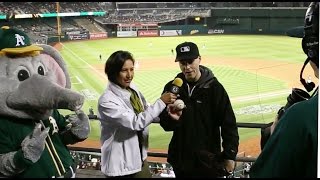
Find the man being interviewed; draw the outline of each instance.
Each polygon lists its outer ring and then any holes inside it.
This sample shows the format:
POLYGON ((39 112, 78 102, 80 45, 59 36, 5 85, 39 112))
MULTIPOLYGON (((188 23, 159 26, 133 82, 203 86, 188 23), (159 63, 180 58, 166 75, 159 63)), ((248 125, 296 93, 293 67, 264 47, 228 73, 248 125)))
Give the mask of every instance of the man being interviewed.
MULTIPOLYGON (((209 68, 200 65, 201 59, 197 45, 191 42, 185 42, 180 44, 176 48, 176 62, 179 62, 179 66, 182 72, 176 75, 177 78, 181 78, 184 82, 179 91, 179 97, 185 104, 185 108, 179 111, 175 109, 173 104, 169 104, 166 109, 160 115, 160 124, 165 131, 173 131, 173 135, 169 145, 168 156, 168 161, 172 166, 175 173, 176 177, 223 177, 233 170, 234 166, 234 161, 238 151, 239 139, 235 116, 227 93, 223 86, 217 79, 209 68), (223 152, 221 149, 221 138, 222 142, 223 152)), ((163 93, 169 91, 173 81, 169 81, 164 88, 163 93)))

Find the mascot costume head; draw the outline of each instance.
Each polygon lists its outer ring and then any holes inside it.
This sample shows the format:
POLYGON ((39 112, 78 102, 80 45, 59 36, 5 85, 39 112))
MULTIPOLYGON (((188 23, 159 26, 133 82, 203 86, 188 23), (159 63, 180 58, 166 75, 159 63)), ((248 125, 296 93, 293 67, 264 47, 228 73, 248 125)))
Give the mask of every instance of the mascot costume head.
POLYGON ((5 177, 44 177, 48 178, 57 177, 64 177, 69 178, 75 176, 75 163, 66 145, 76 143, 85 140, 88 136, 90 132, 90 127, 88 117, 81 109, 84 102, 84 97, 80 94, 70 89, 71 87, 70 78, 63 59, 58 51, 50 45, 32 45, 28 36, 23 32, 17 29, 5 26, 0 29, 0 124, 0 174, 5 177), (66 109, 75 112, 67 118, 59 113, 58 109, 66 109))

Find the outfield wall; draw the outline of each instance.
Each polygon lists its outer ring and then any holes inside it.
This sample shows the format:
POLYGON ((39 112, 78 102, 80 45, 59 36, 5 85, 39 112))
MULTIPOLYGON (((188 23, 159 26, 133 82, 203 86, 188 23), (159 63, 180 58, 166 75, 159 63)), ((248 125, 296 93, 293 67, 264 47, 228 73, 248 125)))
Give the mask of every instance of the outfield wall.
POLYGON ((272 8, 256 9, 250 9, 246 8, 240 9, 235 9, 232 8, 228 9, 212 9, 211 17, 205 19, 201 25, 197 25, 187 24, 191 21, 183 21, 186 22, 182 25, 161 25, 160 30, 182 30, 182 35, 191 35, 198 34, 196 35, 213 34, 263 34, 284 35, 286 31, 294 27, 301 26, 303 25, 306 8, 294 9, 276 9, 272 8))
POLYGON ((240 33, 263 34, 278 34, 283 35, 290 28, 303 25, 306 8, 296 9, 278 9, 268 8, 266 9, 216 9, 212 10, 212 14, 210 18, 207 19, 207 27, 214 29, 224 29, 224 33, 240 33), (224 20, 229 18, 237 19, 239 23, 235 22, 229 22, 224 20))

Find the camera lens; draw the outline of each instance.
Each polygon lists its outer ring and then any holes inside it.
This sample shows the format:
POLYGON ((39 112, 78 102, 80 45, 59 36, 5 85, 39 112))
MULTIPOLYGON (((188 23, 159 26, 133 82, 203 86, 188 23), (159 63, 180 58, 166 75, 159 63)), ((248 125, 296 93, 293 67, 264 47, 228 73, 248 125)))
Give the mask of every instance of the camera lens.
POLYGON ((306 100, 310 98, 311 96, 305 91, 301 89, 297 88, 293 88, 292 92, 287 98, 287 102, 285 106, 280 108, 278 112, 278 118, 280 118, 287 108, 288 108, 294 104, 298 102, 306 100))
POLYGON ((301 89, 297 88, 293 88, 292 93, 288 96, 287 100, 289 104, 289 106, 286 105, 286 109, 287 108, 294 104, 295 103, 306 100, 310 98, 310 95, 305 91, 301 89))

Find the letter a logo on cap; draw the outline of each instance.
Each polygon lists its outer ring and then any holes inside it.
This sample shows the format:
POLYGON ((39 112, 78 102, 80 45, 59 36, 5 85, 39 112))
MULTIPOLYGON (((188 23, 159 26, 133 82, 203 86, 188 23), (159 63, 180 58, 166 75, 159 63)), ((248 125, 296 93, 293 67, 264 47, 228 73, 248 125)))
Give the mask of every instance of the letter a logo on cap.
POLYGON ((16 46, 21 46, 25 45, 25 41, 24 43, 25 37, 18 34, 15 34, 16 42, 16 46))

